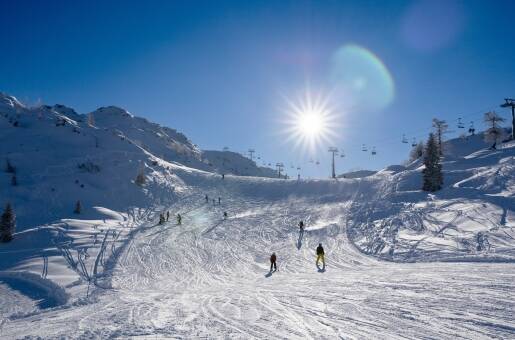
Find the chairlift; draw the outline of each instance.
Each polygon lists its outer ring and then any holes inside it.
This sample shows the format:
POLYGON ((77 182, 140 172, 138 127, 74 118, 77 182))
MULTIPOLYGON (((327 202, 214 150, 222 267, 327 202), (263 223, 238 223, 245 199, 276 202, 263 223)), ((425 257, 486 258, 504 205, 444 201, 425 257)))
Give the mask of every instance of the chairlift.
POLYGON ((299 167, 297 167, 297 170, 300 171, 302 169, 299 167))
POLYGON ((402 136, 402 143, 408 143, 408 141, 404 133, 402 136))
POLYGON ((413 138, 413 140, 411 146, 413 147, 417 146, 416 138, 413 138))
POLYGON ((366 152, 368 150, 366 145, 364 144, 362 144, 362 151, 366 152))
POLYGON ((469 131, 468 129, 469 134, 474 135, 475 133, 474 123, 472 120, 470 123, 469 131))
POLYGON ((457 127, 462 129, 463 127, 464 129, 464 125, 462 121, 461 122, 461 118, 458 118, 458 120, 457 127))
POLYGON ((377 153, 375 147, 373 147, 371 153, 372 155, 376 155, 377 153))

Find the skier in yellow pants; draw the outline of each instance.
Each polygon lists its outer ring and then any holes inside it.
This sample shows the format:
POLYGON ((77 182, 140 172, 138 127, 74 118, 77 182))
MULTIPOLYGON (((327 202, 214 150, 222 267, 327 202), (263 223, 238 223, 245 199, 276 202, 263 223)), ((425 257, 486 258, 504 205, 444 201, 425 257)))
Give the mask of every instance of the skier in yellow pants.
POLYGON ((325 256, 324 250, 321 243, 320 242, 316 250, 317 258, 316 263, 317 267, 319 265, 319 261, 321 260, 324 267, 325 267, 325 261, 324 254, 325 256))

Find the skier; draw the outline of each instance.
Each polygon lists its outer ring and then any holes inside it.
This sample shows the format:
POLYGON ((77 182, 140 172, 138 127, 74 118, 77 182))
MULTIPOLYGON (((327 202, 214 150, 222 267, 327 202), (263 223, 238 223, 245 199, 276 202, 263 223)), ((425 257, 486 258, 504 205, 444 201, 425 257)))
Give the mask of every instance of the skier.
POLYGON ((227 212, 224 211, 223 216, 225 221, 228 217, 228 216, 227 212))
POLYGON ((299 222, 299 228, 301 233, 304 232, 304 224, 302 220, 299 222))
POLYGON ((159 225, 162 225, 165 221, 164 215, 161 213, 159 216, 159 225))
POLYGON ((212 199, 212 200, 213 205, 217 204, 216 203, 215 199, 212 199))
POLYGON ((319 261, 321 260, 324 267, 325 267, 325 261, 324 254, 325 256, 324 250, 321 243, 320 242, 318 246, 316 249, 317 258, 316 263, 317 267, 319 265, 319 261))
POLYGON ((270 272, 275 271, 277 271, 277 266, 276 262, 277 258, 275 252, 271 254, 270 260, 271 264, 270 268, 270 272))
POLYGON ((166 217, 166 221, 169 221, 170 212, 168 211, 167 210, 166 217))
POLYGON ((209 201, 208 195, 206 193, 205 198, 207 204, 209 201))
POLYGON ((222 198, 218 197, 218 202, 219 206, 221 203, 221 199, 222 198))
POLYGON ((224 180, 225 176, 226 175, 222 174, 222 180, 224 180))
POLYGON ((182 221, 182 218, 180 214, 177 214, 177 224, 180 225, 182 221))

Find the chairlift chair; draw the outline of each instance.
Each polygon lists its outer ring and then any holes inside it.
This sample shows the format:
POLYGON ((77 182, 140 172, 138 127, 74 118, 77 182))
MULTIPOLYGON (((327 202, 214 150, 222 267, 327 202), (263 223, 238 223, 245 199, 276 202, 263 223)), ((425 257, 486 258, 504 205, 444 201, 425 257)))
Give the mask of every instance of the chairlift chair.
POLYGON ((413 140, 411 146, 413 147, 417 146, 416 138, 413 138, 413 140))
POLYGON ((464 129, 464 124, 462 123, 461 118, 458 118, 458 120, 457 127, 462 129, 463 127, 464 129))
POLYGON ((371 153, 372 155, 376 155, 377 153, 375 147, 373 147, 371 153))
POLYGON ((362 151, 366 152, 368 150, 366 145, 364 144, 362 144, 362 151))
POLYGON ((402 136, 402 143, 408 143, 408 141, 404 133, 402 136))

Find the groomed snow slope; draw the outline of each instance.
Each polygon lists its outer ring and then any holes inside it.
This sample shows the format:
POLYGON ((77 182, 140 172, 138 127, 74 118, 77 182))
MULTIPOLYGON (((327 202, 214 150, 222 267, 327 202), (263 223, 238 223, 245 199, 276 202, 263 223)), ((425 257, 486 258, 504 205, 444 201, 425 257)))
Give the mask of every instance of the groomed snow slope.
POLYGON ((228 177, 223 181, 217 176, 189 171, 185 168, 174 170, 190 190, 169 209, 184 216, 181 226, 174 220, 160 226, 153 221, 144 223, 127 240, 109 274, 100 277, 91 297, 67 306, 5 317, 0 332, 5 337, 43 336, 47 338, 66 336, 76 338, 138 337, 161 338, 298 338, 437 338, 441 339, 511 337, 515 335, 513 312, 515 308, 515 270, 512 263, 402 263, 386 262, 363 254, 346 237, 356 225, 353 215, 365 197, 374 197, 394 175, 388 172, 363 179, 332 181, 294 181, 228 177), (320 241, 325 245, 328 263, 325 269, 315 267, 314 249, 320 241), (273 250, 278 254, 279 271, 268 274, 268 257, 273 250), (305 219, 307 227, 303 236, 296 227, 299 219, 305 219), (221 199, 221 204, 205 203, 204 194, 221 199), (227 210, 229 218, 223 221, 222 212, 227 210))

